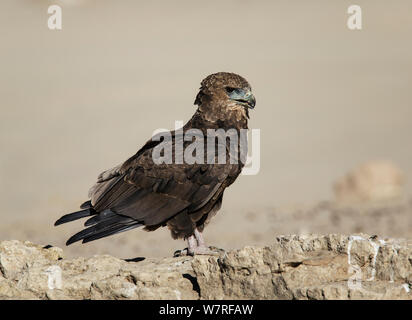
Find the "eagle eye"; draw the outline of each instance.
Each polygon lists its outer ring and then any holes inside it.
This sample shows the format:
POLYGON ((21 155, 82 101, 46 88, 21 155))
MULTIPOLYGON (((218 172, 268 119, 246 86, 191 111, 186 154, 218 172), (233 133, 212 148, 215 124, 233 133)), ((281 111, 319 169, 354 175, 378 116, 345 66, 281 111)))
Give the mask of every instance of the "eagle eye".
POLYGON ((236 91, 238 89, 230 87, 226 87, 225 89, 228 94, 230 94, 236 91))

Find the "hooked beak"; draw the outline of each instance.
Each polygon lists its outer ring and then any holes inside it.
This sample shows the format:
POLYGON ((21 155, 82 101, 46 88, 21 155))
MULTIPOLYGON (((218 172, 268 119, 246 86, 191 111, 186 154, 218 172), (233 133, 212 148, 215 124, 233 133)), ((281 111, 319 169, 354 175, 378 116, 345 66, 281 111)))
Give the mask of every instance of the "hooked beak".
POLYGON ((235 92, 231 93, 230 98, 235 101, 253 110, 256 104, 256 100, 254 96, 251 92, 251 91, 238 90, 235 92))
POLYGON ((253 109, 254 109, 254 108, 256 104, 256 100, 254 96, 251 92, 248 92, 246 96, 245 95, 247 103, 248 107, 248 108, 253 109))

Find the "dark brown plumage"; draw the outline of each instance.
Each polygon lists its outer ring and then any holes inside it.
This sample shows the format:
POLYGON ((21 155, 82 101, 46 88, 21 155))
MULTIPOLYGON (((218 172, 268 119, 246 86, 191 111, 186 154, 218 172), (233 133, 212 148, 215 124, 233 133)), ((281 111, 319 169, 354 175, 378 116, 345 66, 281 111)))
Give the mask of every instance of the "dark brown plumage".
MULTIPOLYGON (((144 225, 146 231, 152 231, 162 226, 166 226, 171 230, 172 238, 187 238, 189 243, 188 254, 208 253, 201 234, 205 226, 221 207, 224 190, 235 181, 242 169, 243 163, 230 164, 228 155, 224 164, 190 164, 184 163, 158 164, 154 163, 152 155, 154 148, 162 142, 151 139, 133 156, 122 164, 99 175, 97 182, 89 191, 90 200, 82 204, 80 211, 63 216, 54 224, 57 225, 85 217, 90 217, 85 223, 87 228, 74 235, 67 241, 67 245, 80 240, 84 243, 144 225)), ((183 132, 196 128, 206 135, 208 129, 235 129, 237 133, 242 129, 247 129, 249 116, 248 108, 254 108, 255 102, 249 83, 239 75, 221 72, 209 76, 203 80, 195 101, 198 108, 193 116, 183 127, 183 132)), ((173 159, 182 154, 191 141, 182 141, 182 137, 172 131, 172 146, 179 142, 183 143, 183 150, 177 150, 173 147, 173 159)), ((230 143, 226 142, 227 154, 230 143)))

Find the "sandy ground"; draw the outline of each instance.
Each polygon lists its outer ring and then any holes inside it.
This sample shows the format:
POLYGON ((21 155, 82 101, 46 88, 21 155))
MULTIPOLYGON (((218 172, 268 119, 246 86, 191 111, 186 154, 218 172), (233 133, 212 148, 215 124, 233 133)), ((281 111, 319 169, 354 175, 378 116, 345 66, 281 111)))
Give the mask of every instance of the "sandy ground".
MULTIPOLYGON (((101 171, 118 164, 134 153, 157 128, 173 128, 175 120, 188 120, 194 111, 193 103, 200 81, 209 74, 218 71, 232 71, 247 77, 257 98, 257 107, 251 114, 250 128, 261 129, 261 167, 258 175, 241 177, 225 194, 223 209, 205 232, 212 244, 229 248, 250 244, 267 244, 275 235, 296 232, 351 232, 362 231, 390 236, 410 236, 410 206, 407 201, 400 207, 379 213, 380 224, 375 226, 376 216, 369 212, 352 221, 361 207, 340 214, 327 214, 317 203, 332 203, 332 182, 357 164, 374 159, 388 159, 399 165, 408 180, 412 179, 412 151, 410 140, 412 133, 412 45, 410 38, 412 32, 411 1, 359 0, 363 13, 363 31, 349 31, 346 25, 348 1, 151 1, 53 1, 5 0, 0 2, 0 109, 0 190, 1 212, 0 239, 22 239, 61 246, 70 235, 80 228, 81 223, 54 228, 52 223, 62 214, 73 211, 86 199, 88 189, 101 171), (47 6, 56 3, 61 4, 63 11, 63 31, 50 31, 47 27, 47 6), (309 212, 316 212, 316 220, 309 212)), ((183 246, 183 242, 170 240, 167 229, 151 233, 136 230, 85 246, 75 245, 67 250, 68 255, 107 253, 129 257, 135 255, 167 255, 183 246)), ((405 185, 407 199, 412 193, 412 183, 405 185)))

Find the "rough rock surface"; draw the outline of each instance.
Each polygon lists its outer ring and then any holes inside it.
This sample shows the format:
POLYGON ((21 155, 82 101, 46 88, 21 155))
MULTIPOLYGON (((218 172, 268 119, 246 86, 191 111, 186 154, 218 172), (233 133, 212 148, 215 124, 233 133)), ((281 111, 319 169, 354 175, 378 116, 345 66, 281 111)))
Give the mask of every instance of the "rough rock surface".
POLYGON ((132 261, 125 261, 107 255, 69 260, 64 259, 62 249, 48 246, 45 247, 17 240, 0 242, 0 299, 7 299, 273 299, 412 299, 412 242, 407 240, 383 239, 362 234, 348 236, 332 234, 333 235, 280 236, 275 239, 274 243, 266 247, 248 247, 224 253, 219 256, 206 256, 154 259, 137 258, 132 261))
POLYGON ((410 286, 412 282, 412 243, 405 240, 384 240, 364 235, 345 236, 341 235, 329 235, 323 236, 311 235, 309 236, 285 236, 277 237, 275 243, 268 247, 248 247, 228 253, 219 259, 202 257, 196 257, 192 263, 201 291, 201 297, 207 299, 312 299, 411 299, 410 286))
POLYGON ((70 260, 63 259, 63 250, 55 247, 44 247, 27 242, 15 241, 4 241, 0 243, 0 298, 5 299, 198 299, 198 292, 193 289, 191 258, 185 257, 180 258, 148 259, 138 258, 129 262, 107 255, 95 256, 87 259, 81 258, 70 260))

